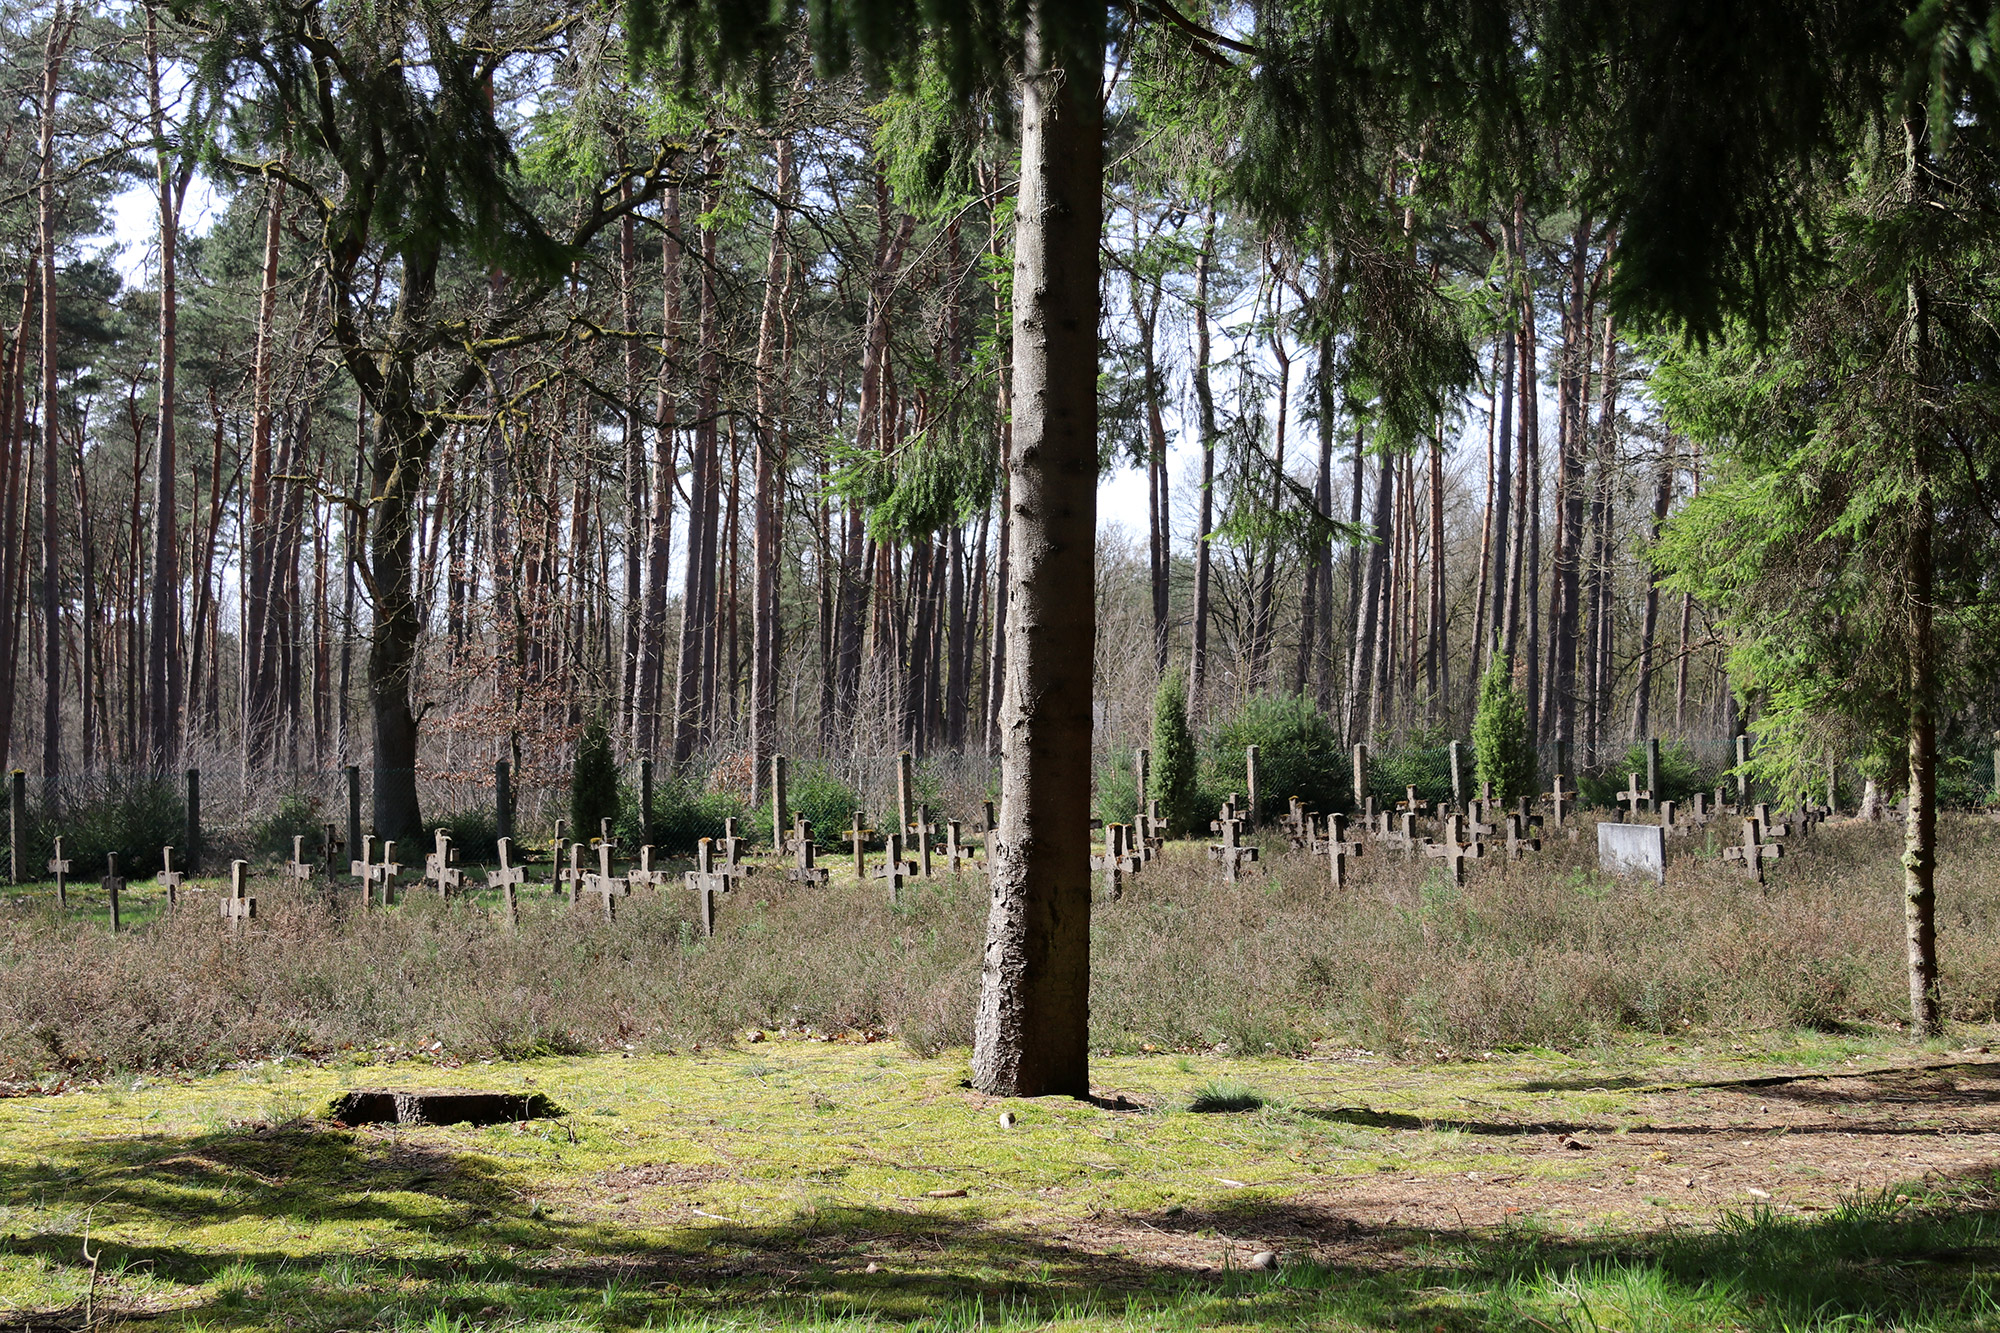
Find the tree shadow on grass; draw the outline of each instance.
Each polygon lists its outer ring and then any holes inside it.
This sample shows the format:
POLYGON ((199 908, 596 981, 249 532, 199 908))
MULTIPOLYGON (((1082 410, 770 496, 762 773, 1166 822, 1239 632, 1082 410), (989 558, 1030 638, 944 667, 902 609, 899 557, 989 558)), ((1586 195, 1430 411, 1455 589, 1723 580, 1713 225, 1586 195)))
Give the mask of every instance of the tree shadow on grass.
MULTIPOLYGON (((1638 1291, 1692 1328, 1721 1316, 1748 1329, 1813 1328, 1847 1320, 1971 1329, 2000 1312, 2000 1193, 1991 1174, 1938 1185, 1913 1204, 1873 1198, 1809 1220, 1753 1213, 1710 1232, 1656 1232, 1574 1239, 1533 1229, 1396 1228, 1330 1204, 1247 1199, 1041 1228, 964 1205, 802 1208, 776 1225, 692 1219, 669 1182, 651 1214, 615 1218, 551 1215, 493 1158, 439 1146, 422 1134, 357 1133, 316 1124, 173 1139, 92 1140, 68 1145, 41 1165, 0 1182, 0 1206, 58 1206, 51 1229, 0 1241, 0 1252, 76 1269, 88 1226, 109 1277, 96 1295, 97 1324, 140 1313, 210 1330, 279 1326, 302 1330, 410 1327, 442 1315, 458 1327, 562 1321, 569 1327, 669 1326, 727 1315, 755 1326, 834 1321, 1027 1328, 1062 1319, 1139 1327, 1418 1327, 1455 1333, 1586 1326, 1592 1300, 1629 1304, 1638 1291), (1275 1272, 1196 1272, 1185 1252, 1215 1252, 1220 1237, 1277 1248, 1286 1258, 1275 1272), (241 1223, 254 1244, 228 1248, 217 1238, 241 1223)), ((0 1328, 81 1329, 82 1311, 0 1314, 0 1328)))

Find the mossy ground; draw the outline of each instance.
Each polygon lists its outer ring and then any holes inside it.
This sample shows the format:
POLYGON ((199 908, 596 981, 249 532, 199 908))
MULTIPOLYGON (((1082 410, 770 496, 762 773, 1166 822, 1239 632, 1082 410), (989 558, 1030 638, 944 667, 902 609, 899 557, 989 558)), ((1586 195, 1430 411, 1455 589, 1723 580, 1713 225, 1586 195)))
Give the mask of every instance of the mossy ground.
POLYGON ((1632 1042, 1578 1054, 1523 1052, 1428 1065, 1325 1050, 1294 1060, 1175 1056, 1099 1058, 1099 1100, 992 1101, 966 1088, 964 1053, 923 1061, 886 1042, 770 1038, 677 1057, 634 1053, 462 1066, 411 1053, 267 1063, 184 1081, 146 1079, 0 1101, 0 1309, 27 1326, 205 1329, 838 1327, 1611 1329, 2000 1328, 2000 1066, 1976 1050, 1993 1032, 1961 1030, 1953 1049, 1911 1050, 1892 1034, 1772 1034, 1711 1044, 1632 1042), (330 1099, 351 1086, 538 1088, 564 1110, 559 1118, 498 1127, 340 1128, 322 1119, 330 1099), (1184 1109, 1199 1090, 1223 1083, 1254 1090, 1257 1109, 1204 1115, 1184 1109), (1249 1267, 1266 1248, 1281 1256, 1274 1272, 1249 1267))

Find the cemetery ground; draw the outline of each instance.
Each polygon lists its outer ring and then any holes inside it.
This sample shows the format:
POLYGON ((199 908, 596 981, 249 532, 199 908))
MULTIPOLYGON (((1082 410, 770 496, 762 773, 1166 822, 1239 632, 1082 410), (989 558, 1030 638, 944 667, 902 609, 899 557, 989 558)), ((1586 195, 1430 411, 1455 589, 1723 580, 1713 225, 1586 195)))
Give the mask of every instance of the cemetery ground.
POLYGON ((910 1328, 1923 1329, 2000 1327, 2000 1026, 2000 824, 1949 818, 1939 879, 1950 1037, 1916 1045, 1903 1036, 1896 828, 1832 824, 1786 850, 1760 889, 1712 855, 1676 857, 1663 887, 1596 874, 1590 822, 1528 861, 1477 863, 1455 887, 1438 864, 1367 849, 1338 893, 1278 838, 1239 886, 1180 845, 1095 910, 1094 1100, 992 1101, 964 1085, 984 882, 972 875, 908 884, 893 905, 880 881, 806 889, 765 874, 738 882, 705 939, 679 889, 621 899, 614 920, 533 887, 515 931, 478 894, 443 903, 411 884, 393 911, 342 911, 262 874, 257 918, 234 935, 207 893, 159 916, 136 881, 122 936, 112 938, 83 875, 60 922, 42 885, 14 895, 0 930, 0 1268, 0 1326, 41 1329, 910 1328), (439 1086, 541 1092, 555 1115, 495 1125, 339 1125, 329 1109, 345 1090, 439 1086))

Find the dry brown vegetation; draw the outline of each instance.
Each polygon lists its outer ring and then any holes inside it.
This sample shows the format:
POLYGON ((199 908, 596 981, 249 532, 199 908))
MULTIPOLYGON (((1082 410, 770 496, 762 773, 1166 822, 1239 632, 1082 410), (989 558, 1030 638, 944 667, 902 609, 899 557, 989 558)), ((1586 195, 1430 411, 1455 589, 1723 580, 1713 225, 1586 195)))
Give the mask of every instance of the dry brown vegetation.
MULTIPOLYGON (((1320 863, 1267 846, 1268 864, 1231 889, 1191 846, 1180 846, 1095 912, 1094 1039, 1099 1047, 1292 1052, 1319 1041, 1386 1051, 1585 1045, 1624 1029, 1665 1033, 1894 1023, 1904 1011, 1897 829, 1884 825, 1829 826, 1789 848, 1762 892, 1723 863, 1680 844, 1665 887, 1604 878, 1594 870, 1594 836, 1587 820, 1573 843, 1558 836, 1524 863, 1480 862, 1457 889, 1436 865, 1369 848, 1356 883, 1335 895, 1320 863)), ((282 1052, 435 1043, 461 1059, 612 1048, 683 1049, 761 1027, 891 1033, 922 1053, 969 1041, 985 898, 977 875, 909 888, 896 908, 880 884, 809 892, 767 876, 752 879, 724 900, 716 939, 698 937, 685 893, 628 898, 613 925, 537 891, 511 934, 486 902, 440 905, 415 892, 392 913, 338 915, 263 882, 252 936, 232 941, 205 904, 114 938, 92 921, 56 922, 44 898, 18 898, 0 936, 0 1072, 10 1079, 196 1067, 282 1052)), ((1944 821, 1940 893, 1945 995, 1956 1020, 2000 1018, 2000 826, 1957 816, 1944 821)))

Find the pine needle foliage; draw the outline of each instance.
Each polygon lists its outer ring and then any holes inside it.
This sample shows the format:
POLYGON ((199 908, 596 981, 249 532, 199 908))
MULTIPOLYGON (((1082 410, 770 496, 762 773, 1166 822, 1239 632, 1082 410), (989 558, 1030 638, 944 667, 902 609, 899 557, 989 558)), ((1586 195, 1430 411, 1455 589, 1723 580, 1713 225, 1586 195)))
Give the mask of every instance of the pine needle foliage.
POLYGON ((603 819, 618 820, 621 802, 617 769, 605 720, 599 714, 587 724, 580 742, 573 776, 570 814, 573 836, 579 840, 587 839, 599 829, 603 819))
POLYGON ((1187 719, 1186 683, 1180 672, 1172 672, 1161 681, 1155 699, 1151 758, 1154 790, 1161 814, 1172 835, 1183 836, 1193 827, 1197 812, 1197 755, 1187 719))
POLYGON ((1507 802, 1535 794, 1537 758, 1529 736, 1524 699, 1514 686, 1510 660, 1496 654, 1482 679, 1473 729, 1475 783, 1490 784, 1495 798, 1507 802))

